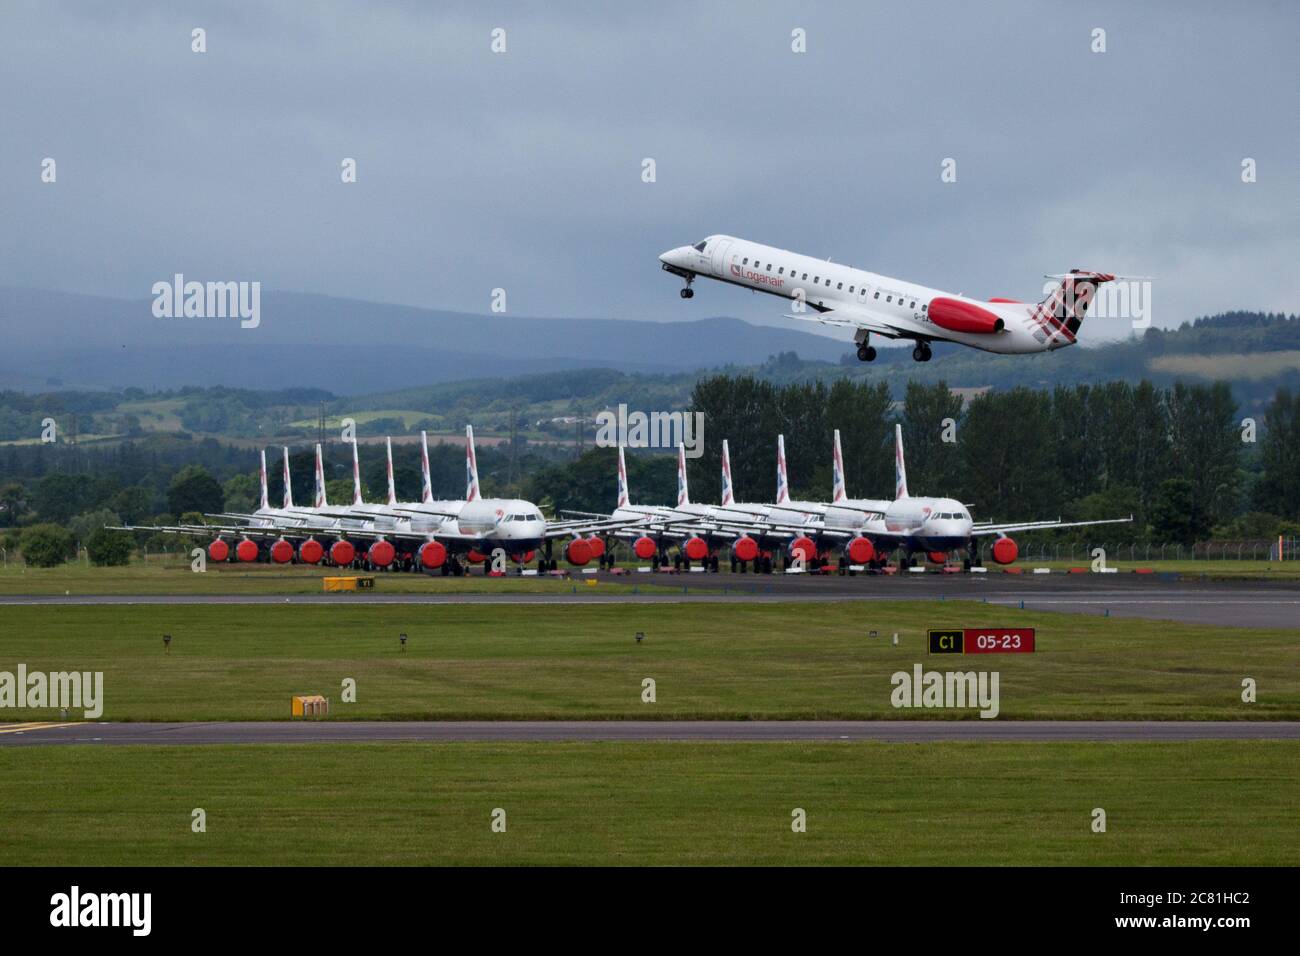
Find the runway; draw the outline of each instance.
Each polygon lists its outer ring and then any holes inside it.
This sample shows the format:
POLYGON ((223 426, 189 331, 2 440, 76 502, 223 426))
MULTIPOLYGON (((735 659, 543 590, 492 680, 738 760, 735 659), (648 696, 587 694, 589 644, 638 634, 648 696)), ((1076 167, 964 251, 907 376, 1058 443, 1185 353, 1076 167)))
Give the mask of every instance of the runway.
POLYGON ((893 743, 1031 741, 1062 742, 1176 742, 1198 740, 1300 740, 1300 722, 1086 721, 1005 721, 972 719, 957 721, 543 721, 383 722, 306 721, 294 722, 81 723, 0 725, 0 747, 67 745, 134 745, 159 746, 243 744, 304 744, 418 742, 607 742, 704 741, 717 742, 872 741, 893 743))
POLYGON ((96 595, 0 595, 0 605, 274 605, 339 604, 396 605, 485 604, 520 605, 735 603, 805 603, 896 600, 970 600, 1040 611, 1058 611, 1116 617, 1179 621, 1230 627, 1300 628, 1300 582, 1197 580, 1173 576, 1066 574, 930 574, 894 576, 730 575, 598 575, 597 580, 631 586, 635 593, 611 593, 583 587, 580 582, 555 581, 552 593, 510 593, 511 578, 501 581, 503 593, 383 594, 384 576, 378 576, 378 591, 334 594, 96 595))

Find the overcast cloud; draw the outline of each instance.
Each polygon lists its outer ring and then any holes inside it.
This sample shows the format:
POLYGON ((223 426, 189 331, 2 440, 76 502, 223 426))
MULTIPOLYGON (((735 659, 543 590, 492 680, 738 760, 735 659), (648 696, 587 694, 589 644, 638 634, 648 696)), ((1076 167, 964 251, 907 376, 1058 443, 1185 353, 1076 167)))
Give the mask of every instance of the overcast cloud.
MULTIPOLYGON (((685 303, 655 258, 663 249, 724 231, 972 296, 1034 297, 1045 273, 1080 267, 1156 277, 1153 319, 1161 326, 1232 308, 1296 311, 1300 306, 1297 160, 1300 14, 1294 4, 862 3, 467 3, 13 3, 0 7, 0 283, 147 299, 152 283, 182 271, 188 278, 260 280, 265 287, 487 313, 492 288, 505 287, 511 314, 670 319, 726 314, 779 325, 781 302, 713 284, 685 303), (358 183, 339 182, 343 157, 358 160, 358 183), (42 158, 57 160, 57 184, 40 183, 42 158), (940 183, 940 162, 957 159, 958 182, 940 183), (507 54, 488 49, 493 27, 506 29, 507 54), (206 29, 208 53, 191 53, 192 28, 206 29), (790 52, 793 28, 807 30, 807 54, 790 52), (1106 29, 1107 53, 1090 52, 1092 28, 1106 29), (1241 160, 1257 160, 1258 182, 1242 184, 1241 160), (640 181, 644 157, 657 161, 657 183, 640 181)), ((1092 339, 1127 332, 1125 321, 1088 328, 1092 339)))

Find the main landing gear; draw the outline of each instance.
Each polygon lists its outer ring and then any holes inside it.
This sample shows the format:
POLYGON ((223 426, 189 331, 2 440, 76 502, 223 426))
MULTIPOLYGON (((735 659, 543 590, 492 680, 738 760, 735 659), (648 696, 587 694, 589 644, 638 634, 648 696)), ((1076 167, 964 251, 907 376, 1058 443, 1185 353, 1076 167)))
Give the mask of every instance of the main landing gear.
POLYGON ((932 356, 931 348, 928 342, 920 341, 914 348, 912 354, 913 359, 918 362, 927 362, 931 360, 932 356))
POLYGON ((857 357, 860 361, 867 362, 873 361, 877 356, 877 352, 875 348, 869 345, 869 333, 865 330, 860 330, 856 339, 857 343, 857 357))

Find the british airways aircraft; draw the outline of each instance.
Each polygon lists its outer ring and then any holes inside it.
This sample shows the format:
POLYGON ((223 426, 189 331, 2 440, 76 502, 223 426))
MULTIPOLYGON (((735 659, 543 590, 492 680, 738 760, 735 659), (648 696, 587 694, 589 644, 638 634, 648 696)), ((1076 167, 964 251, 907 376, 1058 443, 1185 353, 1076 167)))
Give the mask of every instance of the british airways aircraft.
POLYGON ((870 362, 877 356, 869 336, 914 340, 913 359, 922 362, 931 360, 931 341, 948 341, 995 353, 1020 354, 1048 351, 1075 344, 1081 323, 1099 285, 1116 279, 1113 275, 1082 270, 1046 277, 1059 282, 1041 303, 1025 303, 998 297, 985 302, 730 236, 716 234, 697 243, 668 250, 659 257, 664 270, 685 280, 681 298, 693 297, 692 280, 702 276, 796 301, 793 318, 854 331, 858 359, 870 362))

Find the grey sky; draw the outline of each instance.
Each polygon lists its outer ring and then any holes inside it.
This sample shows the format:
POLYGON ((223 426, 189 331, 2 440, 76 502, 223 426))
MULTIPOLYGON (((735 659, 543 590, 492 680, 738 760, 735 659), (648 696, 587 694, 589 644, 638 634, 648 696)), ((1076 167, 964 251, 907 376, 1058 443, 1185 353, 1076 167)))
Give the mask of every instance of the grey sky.
MULTIPOLYGON (((1153 276, 1157 325, 1231 308, 1300 309, 1298 12, 1294 4, 860 3, 449 4, 399 3, 6 3, 0 9, 0 284, 147 298, 152 283, 179 271, 194 279, 260 279, 262 286, 486 313, 492 287, 505 287, 511 314, 671 319, 721 314, 780 324, 781 302, 712 284, 684 303, 654 258, 662 249, 725 231, 970 295, 1031 298, 1045 273, 1080 267, 1153 276), (359 183, 340 183, 342 158, 357 158, 359 183), (57 159, 58 184, 38 181, 44 156, 57 159), (490 52, 490 30, 505 27, 509 53, 490 52), (190 52, 191 28, 207 29, 207 54, 190 52), (1242 158, 1258 161, 1258 183, 1241 183, 1242 158), (1107 53, 1089 52, 1093 27, 1107 30, 1107 53), (944 157, 957 159, 958 182, 939 182, 944 157), (807 29, 808 53, 790 52, 793 28, 807 29), (641 182, 642 158, 656 159, 658 182, 641 182)), ((1085 328, 1085 339, 1127 332, 1125 321, 1085 328)))

